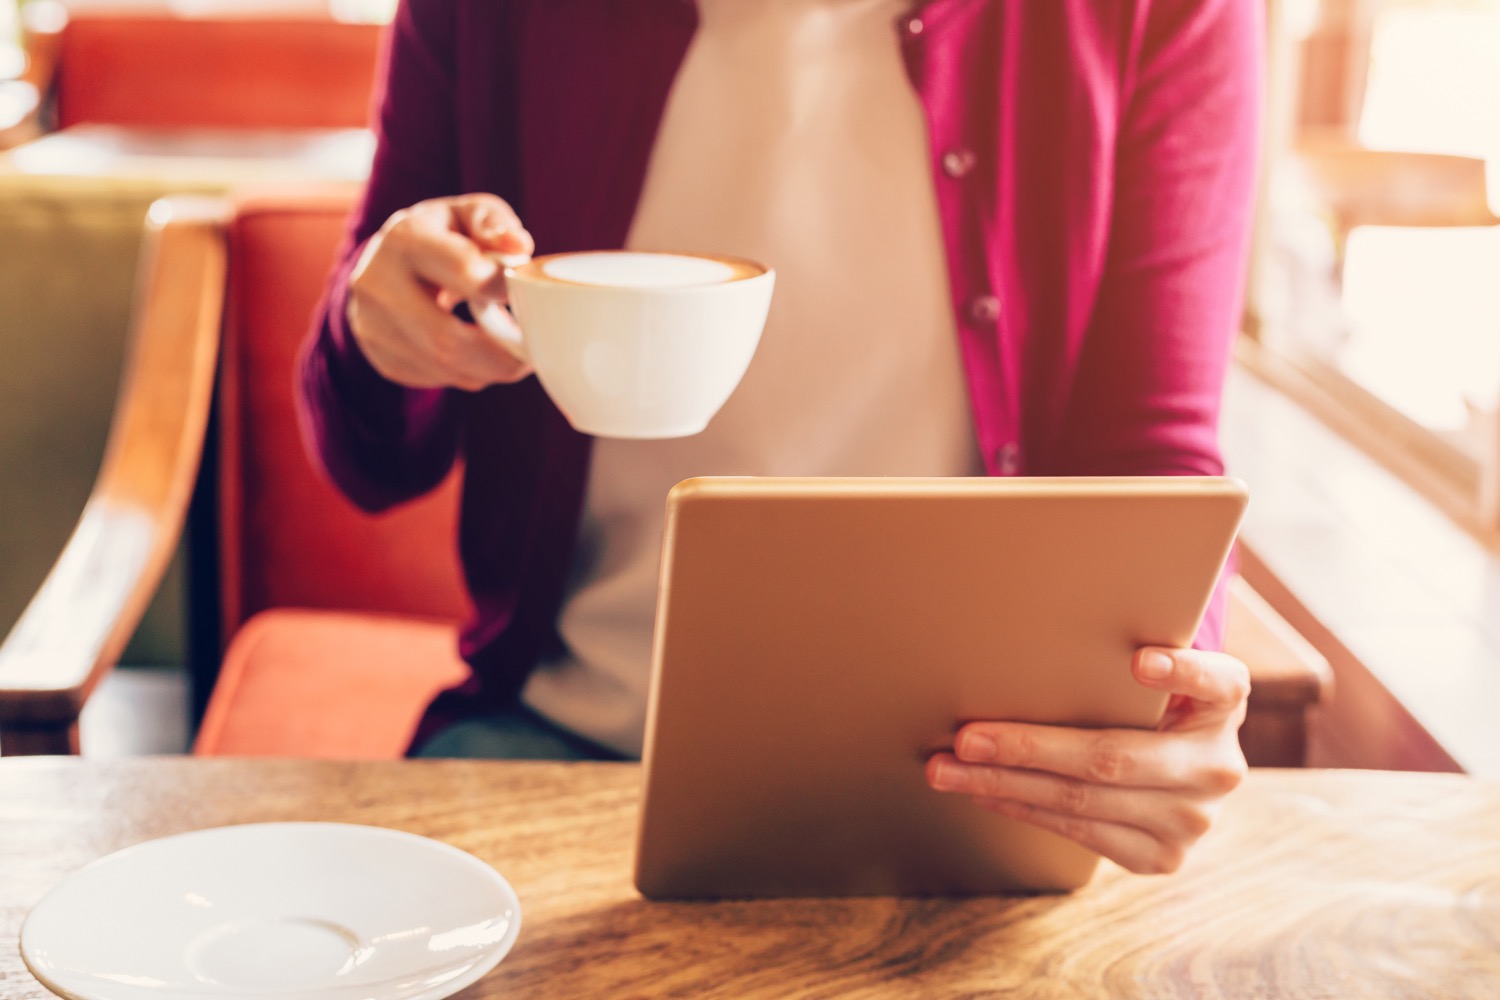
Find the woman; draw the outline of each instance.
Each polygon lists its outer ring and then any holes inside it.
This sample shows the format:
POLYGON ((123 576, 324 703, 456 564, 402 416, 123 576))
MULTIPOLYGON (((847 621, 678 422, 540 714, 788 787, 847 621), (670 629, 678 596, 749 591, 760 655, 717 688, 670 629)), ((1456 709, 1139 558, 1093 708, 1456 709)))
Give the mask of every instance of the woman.
MULTIPOLYGON (((407 0, 394 23, 373 174, 305 359, 303 396, 318 452, 330 475, 357 504, 376 510, 427 491, 464 459, 460 551, 476 610, 461 644, 474 676, 433 703, 418 737, 423 752, 631 757, 640 750, 662 500, 670 484, 689 475, 1213 475, 1223 470, 1215 439, 1220 392, 1239 309, 1256 159, 1260 4, 1254 0, 748 0, 407 0), (592 441, 569 428, 519 359, 463 317, 462 301, 505 294, 492 254, 620 247, 730 253, 777 266, 778 296, 757 357, 736 393, 703 435, 671 442, 592 441)), ((1155 732, 1089 731, 1001 722, 970 722, 928 766, 929 784, 1064 834, 1136 871, 1172 871, 1245 771, 1236 736, 1249 685, 1244 665, 1220 652, 1221 593, 1193 649, 1143 649, 1132 662, 1137 680, 1174 696, 1155 732)))

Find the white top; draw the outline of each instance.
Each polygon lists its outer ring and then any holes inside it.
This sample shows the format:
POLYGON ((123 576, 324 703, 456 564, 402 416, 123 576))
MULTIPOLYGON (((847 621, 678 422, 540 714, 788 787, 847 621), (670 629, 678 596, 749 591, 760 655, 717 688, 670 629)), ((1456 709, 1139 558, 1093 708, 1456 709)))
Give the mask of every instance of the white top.
POLYGON ((671 93, 627 245, 630 249, 728 254, 763 261, 778 270, 775 297, 760 346, 740 386, 702 434, 677 440, 596 440, 573 575, 558 624, 570 655, 536 669, 522 692, 525 703, 556 723, 630 756, 641 753, 666 493, 678 481, 698 475, 814 476, 958 476, 982 474, 958 349, 924 118, 901 58, 896 24, 909 0, 699 0, 701 24, 671 93))

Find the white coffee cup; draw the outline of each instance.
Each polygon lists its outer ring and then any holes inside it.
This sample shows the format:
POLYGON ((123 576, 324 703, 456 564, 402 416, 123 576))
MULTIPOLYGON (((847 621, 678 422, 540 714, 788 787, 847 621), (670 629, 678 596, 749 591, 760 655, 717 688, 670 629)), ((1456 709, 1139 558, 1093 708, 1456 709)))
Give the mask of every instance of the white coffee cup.
POLYGON ((626 438, 662 438, 692 435, 702 430, 738 385, 756 349, 769 309, 775 276, 770 267, 728 256, 601 251, 547 255, 505 269, 510 305, 522 335, 518 342, 492 302, 474 305, 475 321, 531 363, 544 389, 575 428, 590 435, 626 438))

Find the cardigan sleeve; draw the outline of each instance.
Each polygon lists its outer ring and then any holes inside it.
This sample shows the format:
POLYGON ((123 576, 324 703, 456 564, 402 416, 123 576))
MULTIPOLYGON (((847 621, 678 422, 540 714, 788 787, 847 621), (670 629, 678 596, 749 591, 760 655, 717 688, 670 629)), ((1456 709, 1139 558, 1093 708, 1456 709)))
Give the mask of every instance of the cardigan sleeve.
MULTIPOLYGON (((1223 385, 1241 313, 1257 168, 1262 75, 1261 0, 1143 0, 1132 41, 1135 51, 1125 78, 1125 103, 1118 137, 1112 213, 1104 272, 1079 359, 1078 378, 1062 423, 1060 450, 1076 474, 1222 475, 1217 429, 1223 385)), ((1221 580, 1196 644, 1219 648, 1227 597, 1221 580)))
POLYGON ((364 197, 353 215, 302 356, 298 399, 302 425, 313 456, 332 481, 355 503, 366 510, 380 510, 422 494, 440 483, 452 465, 458 451, 458 390, 410 388, 388 381, 371 366, 351 334, 346 313, 350 275, 366 242, 394 212, 424 199, 457 193, 458 178, 453 4, 447 0, 403 0, 388 33, 375 121, 376 151, 364 197))

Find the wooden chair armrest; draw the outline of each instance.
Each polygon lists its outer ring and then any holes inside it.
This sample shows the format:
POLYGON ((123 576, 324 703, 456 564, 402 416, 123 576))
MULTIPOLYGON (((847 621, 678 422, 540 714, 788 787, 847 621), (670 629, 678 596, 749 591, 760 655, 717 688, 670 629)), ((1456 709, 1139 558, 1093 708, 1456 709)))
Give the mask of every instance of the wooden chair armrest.
MULTIPOLYGON (((1331 698, 1334 677, 1328 661, 1260 596, 1242 577, 1231 580, 1229 613, 1226 622, 1225 649, 1249 666, 1252 686, 1246 716, 1239 733, 1242 750, 1251 766, 1298 767, 1309 764, 1313 709, 1331 698)), ((1242 540, 1242 558, 1247 553, 1242 540)))
POLYGON ((1313 133, 1300 138, 1294 152, 1296 161, 1320 200, 1329 208, 1343 232, 1360 225, 1440 227, 1445 226, 1484 226, 1500 224, 1489 203, 1485 159, 1420 152, 1371 150, 1343 138, 1313 133))
POLYGON ((199 464, 213 390, 225 280, 227 203, 215 199, 175 197, 155 202, 149 214, 129 353, 101 469, 79 522, 57 563, 0 648, 0 754, 78 752, 76 720, 90 692, 113 664, 139 622, 177 544, 199 464))
POLYGON ((1251 704, 1317 705, 1331 696, 1334 678, 1327 660, 1285 621, 1243 578, 1235 577, 1230 586, 1230 610, 1226 623, 1225 648, 1251 667, 1251 704))

